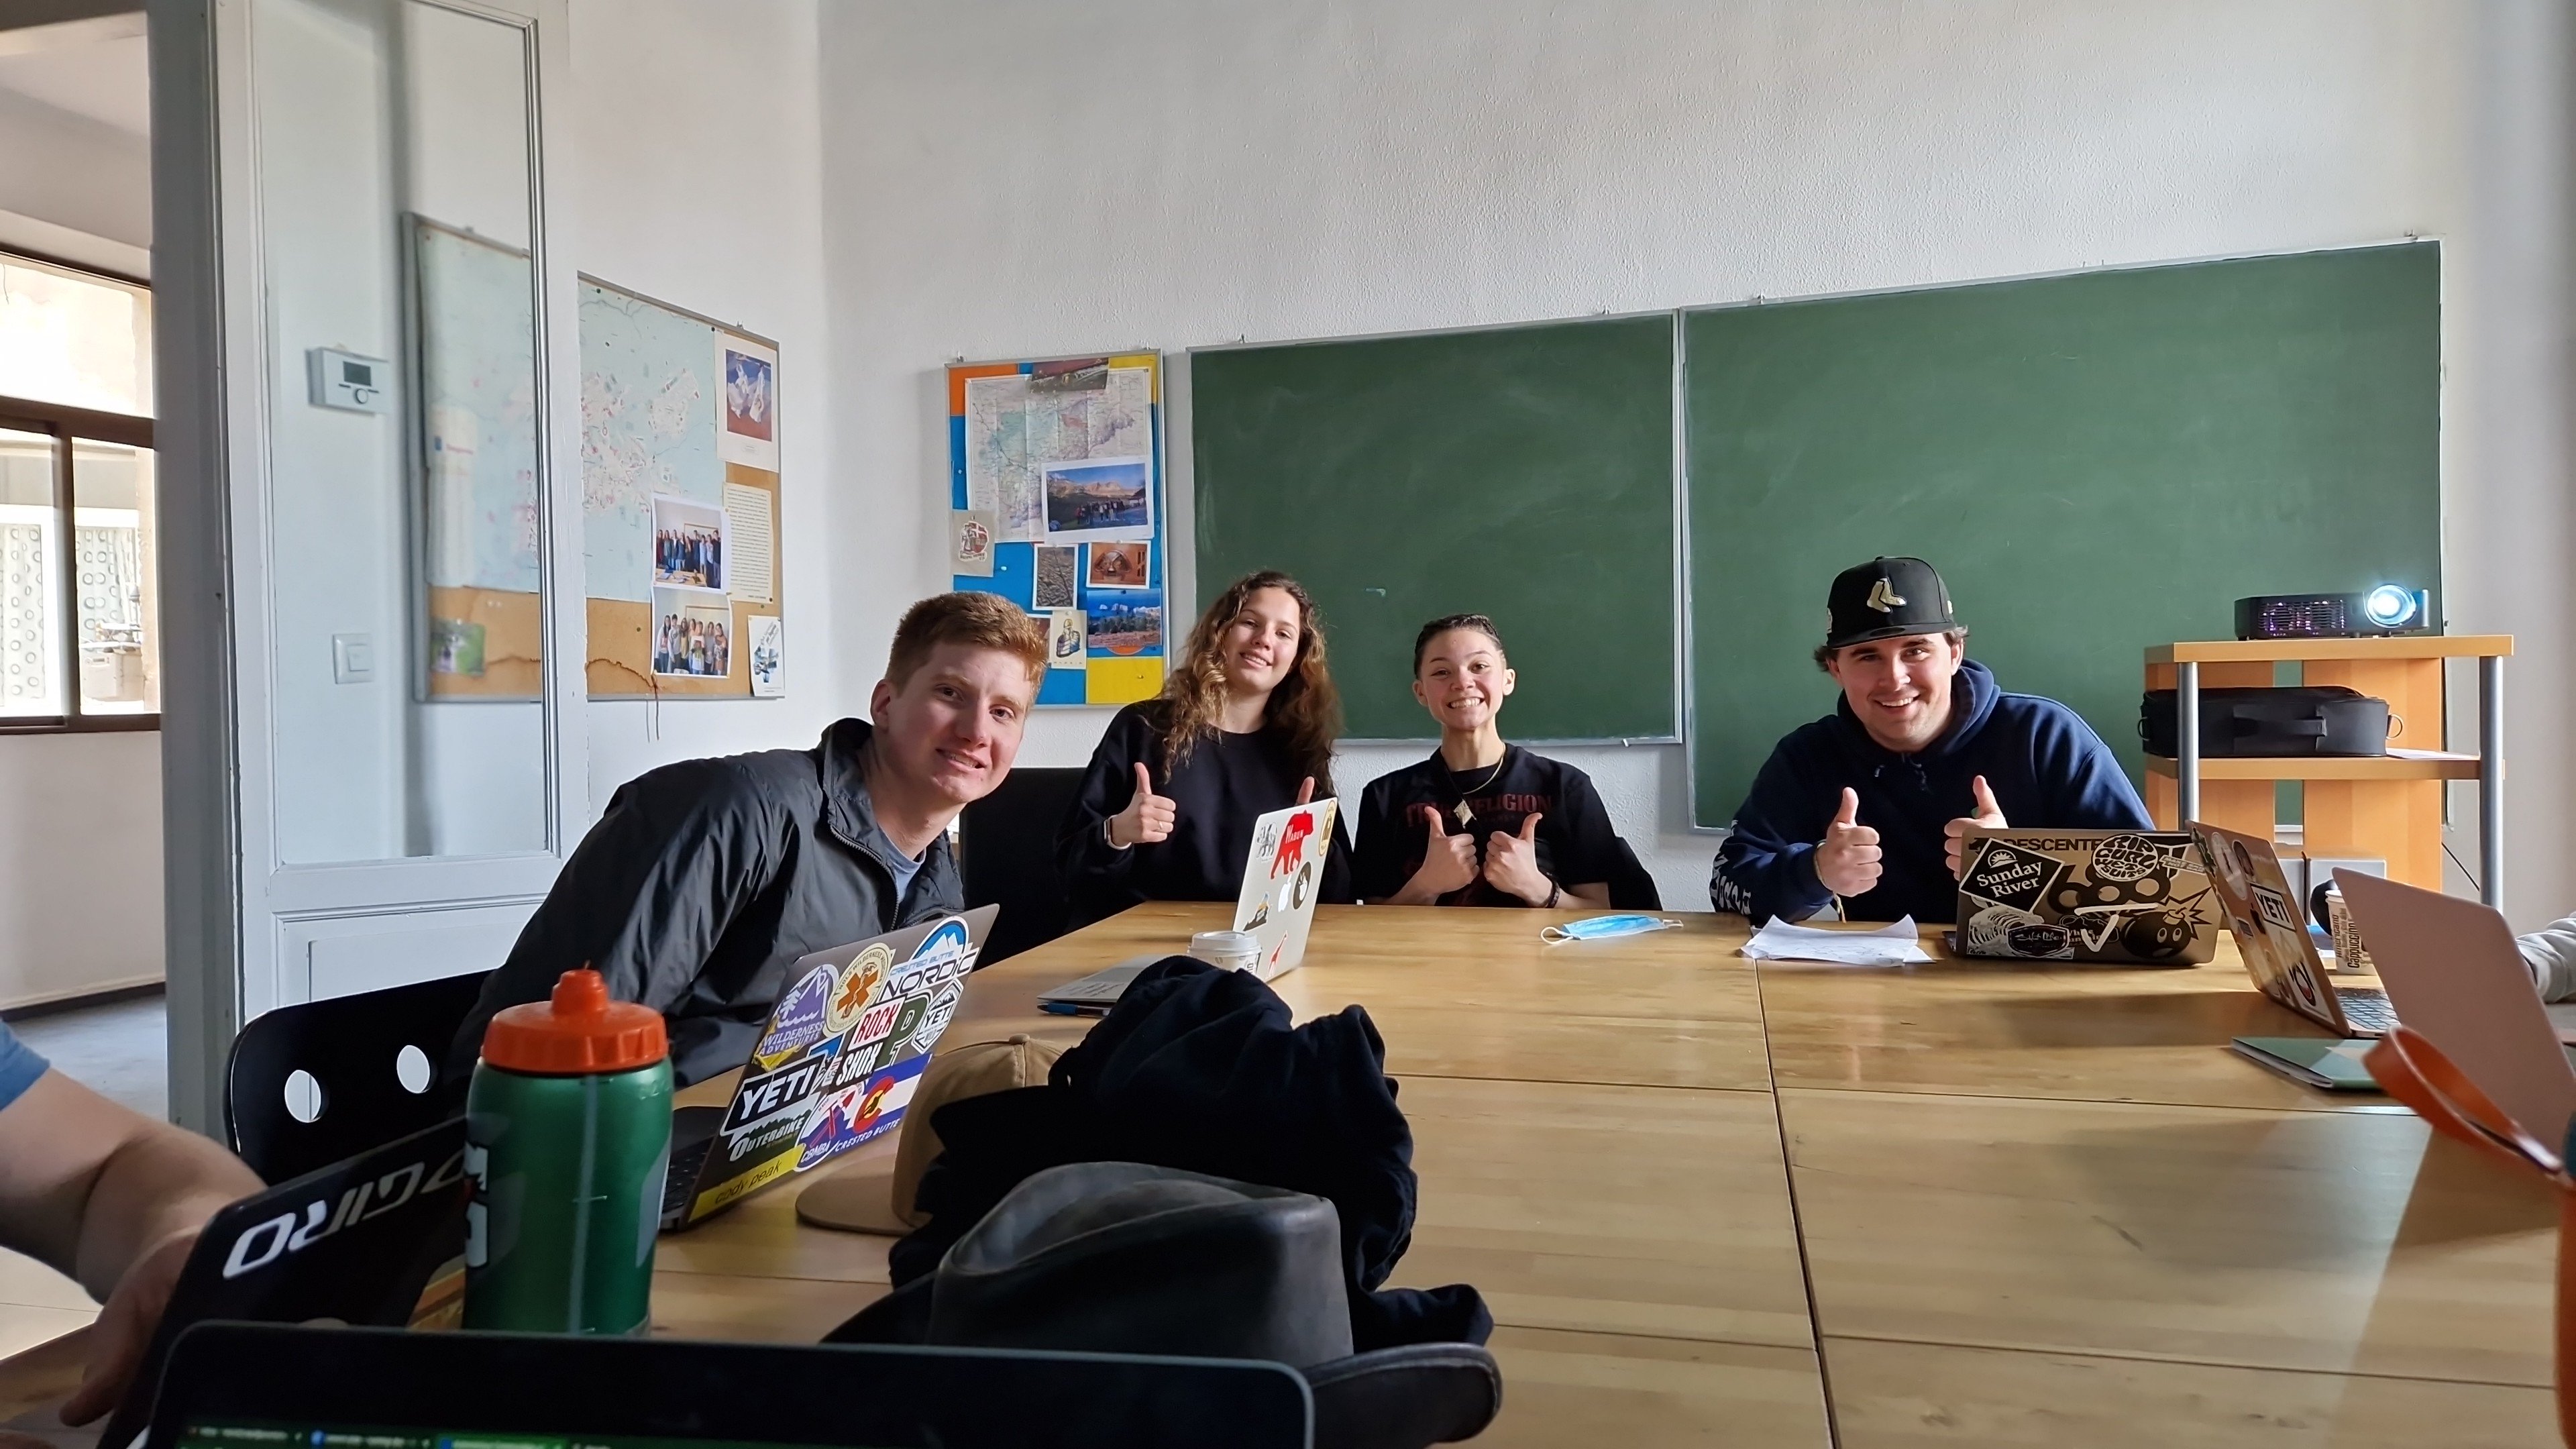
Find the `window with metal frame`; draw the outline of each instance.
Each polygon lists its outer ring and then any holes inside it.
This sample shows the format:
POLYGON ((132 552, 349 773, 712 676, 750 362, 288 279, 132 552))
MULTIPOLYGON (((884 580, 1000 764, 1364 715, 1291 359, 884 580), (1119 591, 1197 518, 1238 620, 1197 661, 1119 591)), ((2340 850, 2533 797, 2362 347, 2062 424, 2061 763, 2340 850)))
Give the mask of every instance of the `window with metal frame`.
POLYGON ((150 290, 143 282, 16 253, 0 252, 0 734, 159 727, 158 601, 156 595, 150 290))

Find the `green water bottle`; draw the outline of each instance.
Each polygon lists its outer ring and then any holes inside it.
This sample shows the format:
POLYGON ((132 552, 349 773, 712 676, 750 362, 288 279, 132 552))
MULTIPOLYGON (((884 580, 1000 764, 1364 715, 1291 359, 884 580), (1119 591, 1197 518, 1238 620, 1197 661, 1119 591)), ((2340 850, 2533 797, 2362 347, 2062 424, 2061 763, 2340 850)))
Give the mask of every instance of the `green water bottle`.
POLYGON ((466 1167, 475 1184, 469 1210, 464 1324, 469 1329, 640 1335, 648 1326, 652 1270, 670 1141, 672 1079, 663 1019, 644 1005, 611 1001, 599 972, 583 969, 563 973, 549 1000, 509 1007, 492 1018, 468 1092, 466 1167))

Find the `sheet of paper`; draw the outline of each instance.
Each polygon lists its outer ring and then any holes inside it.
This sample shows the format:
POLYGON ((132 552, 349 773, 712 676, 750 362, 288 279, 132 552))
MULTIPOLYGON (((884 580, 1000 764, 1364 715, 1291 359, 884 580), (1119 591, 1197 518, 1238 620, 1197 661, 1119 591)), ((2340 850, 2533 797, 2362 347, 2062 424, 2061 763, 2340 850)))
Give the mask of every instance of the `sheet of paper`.
POLYGON ((1760 929, 1742 949, 1741 954, 1755 960, 1796 960, 1860 966, 1884 966, 1928 963, 1934 959, 1919 946, 1919 929, 1910 915, 1892 924, 1867 930, 1832 929, 1795 925, 1775 919, 1760 929))
POLYGON ((727 483, 724 488, 723 510, 729 525, 730 569, 730 597, 755 604, 769 604, 774 598, 774 534, 770 492, 763 488, 727 483))
POLYGON ((756 615, 749 618, 749 634, 752 696, 762 698, 776 698, 785 696, 783 649, 783 619, 777 616, 756 615))

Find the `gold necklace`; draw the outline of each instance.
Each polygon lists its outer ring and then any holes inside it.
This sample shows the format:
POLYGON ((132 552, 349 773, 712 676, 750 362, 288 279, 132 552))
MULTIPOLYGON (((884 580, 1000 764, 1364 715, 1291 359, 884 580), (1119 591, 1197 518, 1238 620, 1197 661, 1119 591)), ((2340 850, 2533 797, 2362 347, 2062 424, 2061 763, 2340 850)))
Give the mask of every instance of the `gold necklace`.
POLYGON ((1471 825, 1475 817, 1467 797, 1475 790, 1481 790, 1491 786, 1508 758, 1508 745, 1504 755, 1488 773, 1486 780, 1476 785, 1472 790, 1464 787, 1460 789, 1461 798, 1451 811, 1462 827, 1471 825))

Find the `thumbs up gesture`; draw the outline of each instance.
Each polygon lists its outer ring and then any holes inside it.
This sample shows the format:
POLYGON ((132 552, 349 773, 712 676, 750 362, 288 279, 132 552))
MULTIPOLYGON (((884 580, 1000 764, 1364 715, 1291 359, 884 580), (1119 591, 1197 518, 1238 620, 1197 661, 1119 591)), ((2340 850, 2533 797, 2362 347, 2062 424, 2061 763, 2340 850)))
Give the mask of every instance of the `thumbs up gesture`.
POLYGON ((1559 888, 1540 868, 1535 832, 1543 816, 1533 812, 1526 816, 1517 835, 1496 830, 1488 836, 1483 875, 1495 888, 1534 906, 1544 905, 1559 888))
POLYGON ((1447 833, 1439 810, 1428 806, 1423 811, 1428 831, 1423 862, 1407 884, 1406 899, 1425 903, 1434 902, 1442 896, 1465 887, 1477 878, 1479 868, 1473 835, 1447 833))
POLYGON ((1972 780, 1973 811, 1970 815, 1950 820, 1945 827, 1947 860, 1954 877, 1959 876, 1963 869, 1964 832, 1972 825, 1989 829, 2007 829, 2007 821, 1983 776, 1979 775, 1972 780))
POLYGON ((1108 821, 1107 830, 1110 843, 1121 850, 1140 843, 1162 842, 1171 834, 1176 818, 1176 802, 1154 792, 1149 768, 1140 761, 1134 767, 1136 790, 1127 807, 1108 821))
POLYGON ((1848 786, 1842 792, 1840 805, 1814 855, 1818 880, 1834 895, 1848 897, 1867 893, 1877 885, 1884 871, 1879 831, 1857 823, 1859 803, 1856 791, 1848 786))

